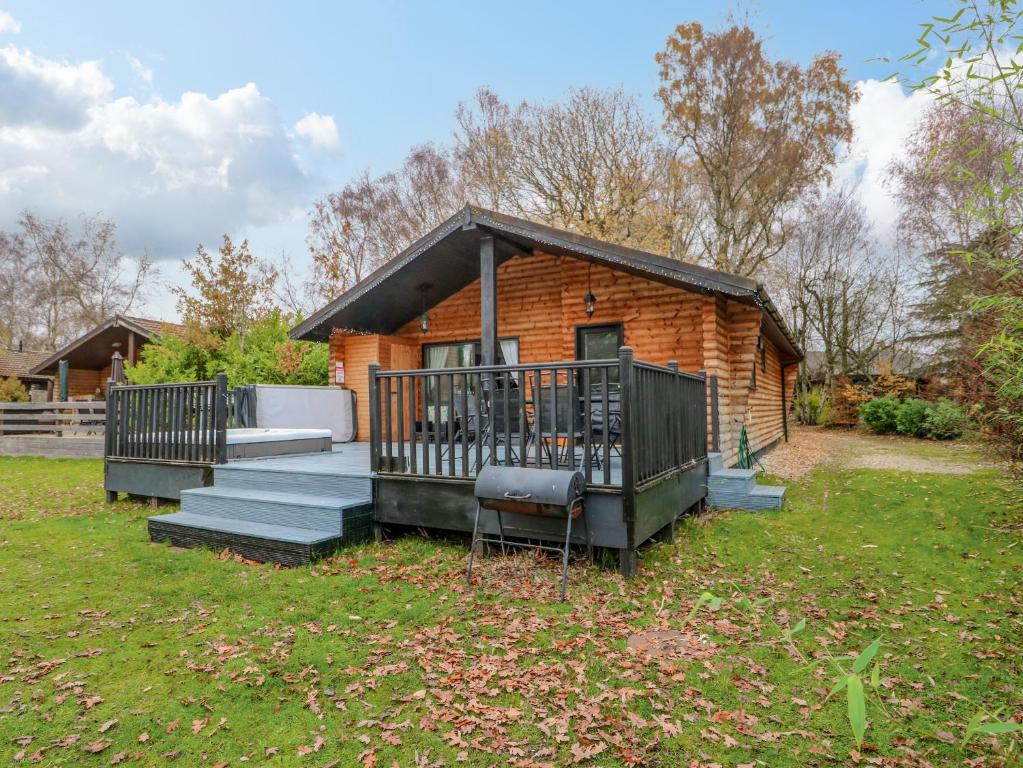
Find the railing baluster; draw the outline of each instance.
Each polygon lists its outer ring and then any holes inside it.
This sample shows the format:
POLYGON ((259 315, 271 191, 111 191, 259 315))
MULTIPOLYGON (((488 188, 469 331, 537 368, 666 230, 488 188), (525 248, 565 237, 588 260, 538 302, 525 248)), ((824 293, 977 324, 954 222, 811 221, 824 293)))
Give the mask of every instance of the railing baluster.
POLYGON ((434 420, 433 418, 434 429, 435 474, 439 475, 443 475, 443 456, 442 433, 443 418, 442 417, 442 402, 441 379, 440 374, 434 376, 435 387, 434 410, 434 420))
POLYGON ((478 372, 473 375, 473 396, 475 400, 476 418, 475 441, 475 461, 474 474, 478 474, 483 467, 482 444, 485 437, 490 428, 489 413, 485 412, 483 405, 482 378, 478 372))
POLYGON ((592 482, 592 409, 590 379, 591 372, 589 368, 582 368, 580 377, 582 393, 581 397, 583 449, 582 461, 584 477, 588 484, 592 482))
POLYGON ((473 423, 469 417, 468 404, 469 375, 466 373, 461 373, 462 387, 459 395, 461 408, 459 429, 461 441, 461 475, 466 478, 469 474, 468 463, 469 462, 468 437, 470 429, 478 429, 478 423, 473 423))
POLYGON ((409 435, 409 453, 410 469, 413 474, 417 474, 418 466, 417 415, 417 386, 416 377, 409 376, 408 397, 409 435))
POLYGON ((518 412, 519 452, 519 464, 524 467, 528 465, 527 446, 527 437, 526 408, 526 393, 524 377, 522 373, 519 373, 519 378, 517 382, 518 412))
POLYGON ((605 485, 611 485, 611 415, 609 409, 609 368, 604 366, 600 368, 601 382, 602 431, 603 481, 605 485))
POLYGON ((551 467, 557 469, 560 465, 560 447, 558 435, 559 433, 557 383, 557 370, 553 368, 550 371, 550 399, 551 429, 550 454, 551 467))
MULTIPOLYGON (((403 473, 406 472, 405 464, 404 421, 405 416, 404 397, 404 377, 399 375, 396 381, 396 407, 397 429, 397 444, 399 471, 403 473)), ((390 471, 395 471, 392 466, 390 471)))
POLYGON ((575 384, 572 370, 565 369, 566 378, 567 418, 568 422, 566 426, 567 432, 567 448, 569 463, 569 469, 575 470, 575 438, 576 416, 579 405, 575 390, 575 384))
POLYGON ((455 378, 453 372, 446 375, 448 382, 448 410, 446 422, 448 453, 448 473, 451 477, 455 475, 455 428, 456 423, 455 414, 455 394, 454 390, 455 378))
POLYGON ((532 392, 533 392, 535 460, 536 467, 542 467, 543 434, 542 383, 542 376, 540 368, 532 372, 533 376, 532 392))
POLYGON ((495 376, 495 382, 500 378, 503 397, 503 420, 504 434, 502 439, 504 444, 504 465, 509 466, 513 464, 512 458, 511 427, 509 376, 506 372, 495 376))
POLYGON ((392 414, 391 391, 391 378, 381 376, 384 390, 383 393, 384 412, 385 416, 384 431, 382 437, 384 444, 387 471, 393 471, 392 440, 392 414))

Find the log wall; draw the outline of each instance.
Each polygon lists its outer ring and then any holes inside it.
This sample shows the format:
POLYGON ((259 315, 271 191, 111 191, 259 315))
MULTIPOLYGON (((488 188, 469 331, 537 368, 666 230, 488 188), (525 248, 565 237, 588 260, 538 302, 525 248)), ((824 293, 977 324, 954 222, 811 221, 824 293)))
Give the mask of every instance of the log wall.
MULTIPOLYGON (((719 377, 720 448, 727 464, 736 461, 740 426, 746 420, 754 451, 781 438, 780 357, 771 344, 768 371, 755 391, 750 386, 762 311, 715 295, 703 295, 572 258, 539 253, 528 257, 515 257, 500 265, 497 272, 498 336, 518 338, 521 363, 575 359, 576 328, 581 325, 623 323, 625 344, 634 348, 636 359, 662 365, 677 359, 681 369, 693 372, 704 370, 719 377), (587 319, 583 298, 588 288, 597 298, 594 317, 587 319)), ((335 330, 330 339, 332 360, 344 360, 346 386, 356 390, 360 440, 368 440, 368 364, 378 362, 385 371, 421 367, 423 344, 474 340, 480 338, 480 283, 476 281, 429 310, 430 330, 423 335, 416 317, 391 336, 355 335, 335 330)))

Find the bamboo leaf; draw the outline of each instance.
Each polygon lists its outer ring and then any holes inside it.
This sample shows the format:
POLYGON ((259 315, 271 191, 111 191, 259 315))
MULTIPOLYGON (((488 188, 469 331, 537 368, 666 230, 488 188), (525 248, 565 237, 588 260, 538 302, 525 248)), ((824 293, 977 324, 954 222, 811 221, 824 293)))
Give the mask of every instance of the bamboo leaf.
POLYGON ((979 733, 996 735, 999 734, 1015 732, 1023 732, 1023 725, 1012 722, 992 722, 990 723, 982 723, 975 727, 975 732, 979 733))
POLYGON ((866 722, 865 702, 863 685, 859 675, 848 675, 847 680, 847 696, 849 721, 858 747, 862 745, 866 722))
POLYGON ((853 672, 858 674, 864 671, 869 665, 875 656, 880 645, 881 639, 880 637, 872 642, 867 648, 863 650, 853 663, 853 672))
POLYGON ((848 684, 850 676, 846 675, 840 678, 829 692, 824 701, 826 701, 845 688, 848 684))

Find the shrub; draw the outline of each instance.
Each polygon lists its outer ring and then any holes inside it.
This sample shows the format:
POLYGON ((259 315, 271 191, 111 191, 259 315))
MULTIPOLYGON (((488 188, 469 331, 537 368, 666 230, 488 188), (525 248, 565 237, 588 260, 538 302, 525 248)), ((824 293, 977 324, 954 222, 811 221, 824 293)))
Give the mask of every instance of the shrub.
POLYGON ((0 378, 0 402, 25 402, 30 399, 27 390, 14 375, 5 379, 0 378))
POLYGON ((896 415, 896 429, 899 434, 914 437, 926 437, 928 432, 926 424, 928 416, 935 407, 933 403, 922 399, 910 398, 903 402, 896 415))
POLYGON ((220 370, 227 374, 230 387, 251 384, 327 385, 329 349, 327 344, 290 340, 288 330, 295 319, 274 310, 266 317, 252 324, 245 335, 235 332, 223 339, 211 334, 191 329, 185 337, 167 336, 143 347, 140 361, 134 366, 126 366, 127 377, 133 384, 149 384, 212 379, 220 370))
POLYGON ((870 429, 881 434, 889 434, 897 431, 898 415, 902 405, 898 398, 893 395, 887 395, 879 398, 875 398, 864 403, 859 408, 860 416, 870 429))
POLYGON ((820 386, 814 386, 807 391, 799 394, 794 398, 793 405, 796 414, 802 424, 813 425, 824 423, 823 416, 827 408, 827 394, 820 386))
POLYGON ((955 439, 961 436, 966 427, 968 418, 965 409, 956 405, 947 399, 942 399, 933 404, 926 416, 924 424, 924 432, 927 437, 938 440, 955 439))

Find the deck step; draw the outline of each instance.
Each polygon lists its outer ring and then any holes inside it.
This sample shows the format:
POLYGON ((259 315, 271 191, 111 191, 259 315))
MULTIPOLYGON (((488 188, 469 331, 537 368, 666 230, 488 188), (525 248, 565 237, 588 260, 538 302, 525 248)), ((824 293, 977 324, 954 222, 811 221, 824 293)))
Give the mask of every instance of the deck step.
POLYGON ((757 471, 752 469, 726 469, 722 466, 719 454, 709 454, 707 486, 708 490, 707 502, 710 507, 757 511, 781 509, 784 503, 785 487, 779 486, 765 486, 757 484, 757 471))
POLYGON ((363 514, 372 515, 372 498, 350 498, 217 486, 182 491, 181 511, 185 513, 264 524, 328 531, 340 536, 344 532, 343 523, 344 519, 363 514))
POLYGON ((187 547, 228 548, 246 557, 263 562, 274 562, 286 565, 299 565, 307 563, 314 557, 332 552, 343 543, 342 536, 332 531, 259 523, 243 520, 179 512, 149 518, 148 525, 150 537, 154 542, 168 542, 176 546, 187 547))
POLYGON ((710 473, 708 477, 709 486, 713 489, 719 489, 723 492, 731 494, 742 494, 747 493, 756 486, 757 471, 752 469, 740 469, 723 469, 710 473))
POLYGON ((214 487, 228 487, 279 492, 350 498, 372 498, 372 478, 367 475, 343 474, 315 471, 304 471, 292 469, 262 468, 263 462, 234 462, 214 467, 214 487))

